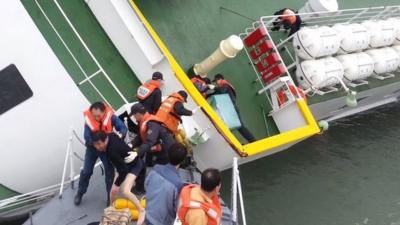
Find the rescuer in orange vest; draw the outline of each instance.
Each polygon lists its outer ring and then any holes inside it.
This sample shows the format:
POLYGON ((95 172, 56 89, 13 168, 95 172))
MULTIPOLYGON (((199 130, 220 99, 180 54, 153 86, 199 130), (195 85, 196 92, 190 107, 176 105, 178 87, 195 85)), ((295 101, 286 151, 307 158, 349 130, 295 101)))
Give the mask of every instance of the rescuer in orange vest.
POLYGON ((191 79, 192 82, 200 93, 206 98, 207 98, 207 92, 208 90, 212 90, 214 87, 214 85, 212 85, 210 79, 207 78, 207 75, 194 75, 191 79))
POLYGON ((190 116, 193 114, 191 110, 186 109, 183 104, 187 102, 187 98, 188 96, 186 92, 182 90, 181 90, 176 93, 171 94, 168 98, 163 101, 156 115, 174 135, 178 132, 178 127, 181 122, 182 122, 181 117, 182 116, 190 116))
POLYGON ((216 83, 214 91, 213 95, 214 94, 228 94, 230 97, 237 113, 242 126, 238 129, 239 133, 250 143, 256 141, 255 137, 254 136, 244 124, 242 120, 240 115, 239 108, 237 105, 236 98, 236 93, 235 89, 232 84, 231 84, 226 80, 222 74, 216 74, 213 81, 214 82, 216 83))
POLYGON ((168 164, 168 155, 166 151, 171 145, 175 143, 172 133, 166 128, 162 120, 161 121, 158 117, 147 112, 146 108, 140 103, 136 103, 131 107, 131 111, 129 115, 131 117, 133 116, 138 123, 139 127, 139 133, 137 137, 133 140, 133 148, 138 147, 138 157, 145 157, 147 165, 152 166, 153 163, 159 164, 168 164), (154 162, 153 162, 153 158, 155 158, 154 162))
POLYGON ((122 138, 127 134, 128 129, 120 119, 116 116, 111 108, 106 104, 102 102, 96 102, 91 105, 89 109, 84 112, 85 125, 84 128, 84 134, 85 144, 87 148, 85 153, 83 169, 81 170, 78 189, 77 193, 74 198, 74 204, 79 205, 82 200, 82 196, 86 193, 93 170, 95 164, 98 158, 102 161, 105 172, 105 179, 107 194, 108 197, 113 182, 114 174, 114 169, 107 158, 105 153, 97 152, 94 147, 91 139, 92 134, 99 131, 103 131, 108 134, 113 132, 114 128, 122 138))
POLYGON ((137 95, 136 95, 140 103, 146 108, 149 113, 154 114, 157 112, 161 104, 162 93, 161 92, 160 88, 162 85, 163 77, 162 73, 158 72, 154 72, 152 76, 152 79, 149 81, 140 86, 137 90, 137 95))
POLYGON ((294 10, 288 8, 284 8, 274 13, 274 15, 281 15, 273 22, 273 26, 272 31, 278 31, 282 27, 282 25, 285 30, 289 30, 290 29, 288 36, 290 36, 295 33, 300 29, 302 22, 301 17, 294 12, 294 10))
POLYGON ((180 196, 180 200, 178 208, 178 216, 183 225, 217 225, 221 224, 221 219, 222 213, 221 206, 219 198, 219 194, 221 186, 221 180, 219 171, 215 169, 206 169, 201 176, 201 186, 193 184, 185 186, 182 190, 180 196))

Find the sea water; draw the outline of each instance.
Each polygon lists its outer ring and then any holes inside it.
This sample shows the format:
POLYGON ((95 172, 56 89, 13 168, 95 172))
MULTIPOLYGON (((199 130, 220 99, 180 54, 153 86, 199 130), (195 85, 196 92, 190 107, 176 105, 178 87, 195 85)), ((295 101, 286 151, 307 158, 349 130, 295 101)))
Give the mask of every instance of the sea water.
MULTIPOLYGON (((400 104, 397 103, 331 123, 328 131, 304 141, 283 152, 240 166, 240 171, 244 193, 247 224, 298 225, 394 225, 400 224, 400 104)), ((224 172, 222 195, 229 203, 231 186, 230 182, 231 170, 224 172)))

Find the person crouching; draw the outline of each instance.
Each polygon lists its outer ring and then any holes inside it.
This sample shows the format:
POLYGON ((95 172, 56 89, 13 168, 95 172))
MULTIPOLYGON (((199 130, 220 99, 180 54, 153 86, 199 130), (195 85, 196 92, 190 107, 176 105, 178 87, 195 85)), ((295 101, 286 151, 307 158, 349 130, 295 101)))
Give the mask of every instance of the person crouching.
POLYGON ((132 202, 137 208, 139 213, 139 217, 137 223, 138 225, 142 225, 144 221, 145 217, 145 210, 140 204, 138 198, 130 191, 134 186, 136 178, 145 166, 144 163, 140 157, 137 157, 137 153, 133 151, 129 146, 114 133, 107 134, 102 131, 93 133, 92 138, 93 145, 97 151, 101 152, 105 152, 108 158, 117 170, 118 174, 111 189, 110 194, 110 203, 112 204, 116 199, 118 192, 121 191, 122 195, 132 202))

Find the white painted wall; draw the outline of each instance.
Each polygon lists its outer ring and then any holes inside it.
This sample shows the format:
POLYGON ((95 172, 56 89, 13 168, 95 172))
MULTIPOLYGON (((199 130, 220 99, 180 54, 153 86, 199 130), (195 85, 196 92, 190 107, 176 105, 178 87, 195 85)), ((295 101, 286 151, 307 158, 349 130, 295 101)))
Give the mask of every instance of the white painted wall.
MULTIPOLYGON (((74 83, 48 45, 35 25, 20 1, 2 1, 0 9, 0 28, 1 32, 0 45, 0 65, 1 69, 14 62, 33 92, 33 97, 1 115, 0 120, 0 183, 19 192, 27 192, 60 182, 69 131, 71 125, 77 130, 78 134, 82 134, 83 126, 83 120, 82 111, 88 107, 89 103, 74 83)), ((75 142, 74 147, 80 155, 84 153, 83 147, 75 142)))

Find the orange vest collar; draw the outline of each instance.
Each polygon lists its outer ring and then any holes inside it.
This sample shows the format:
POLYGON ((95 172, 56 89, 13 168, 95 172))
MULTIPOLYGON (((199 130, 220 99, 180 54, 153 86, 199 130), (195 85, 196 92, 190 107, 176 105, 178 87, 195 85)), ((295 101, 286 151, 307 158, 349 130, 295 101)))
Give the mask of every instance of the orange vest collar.
POLYGON ((92 132, 103 131, 107 133, 109 133, 113 132, 112 118, 113 114, 113 110, 106 104, 103 105, 105 105, 105 109, 103 117, 102 116, 101 121, 97 121, 93 116, 90 110, 91 109, 89 109, 84 112, 84 116, 86 125, 90 128, 92 132))

